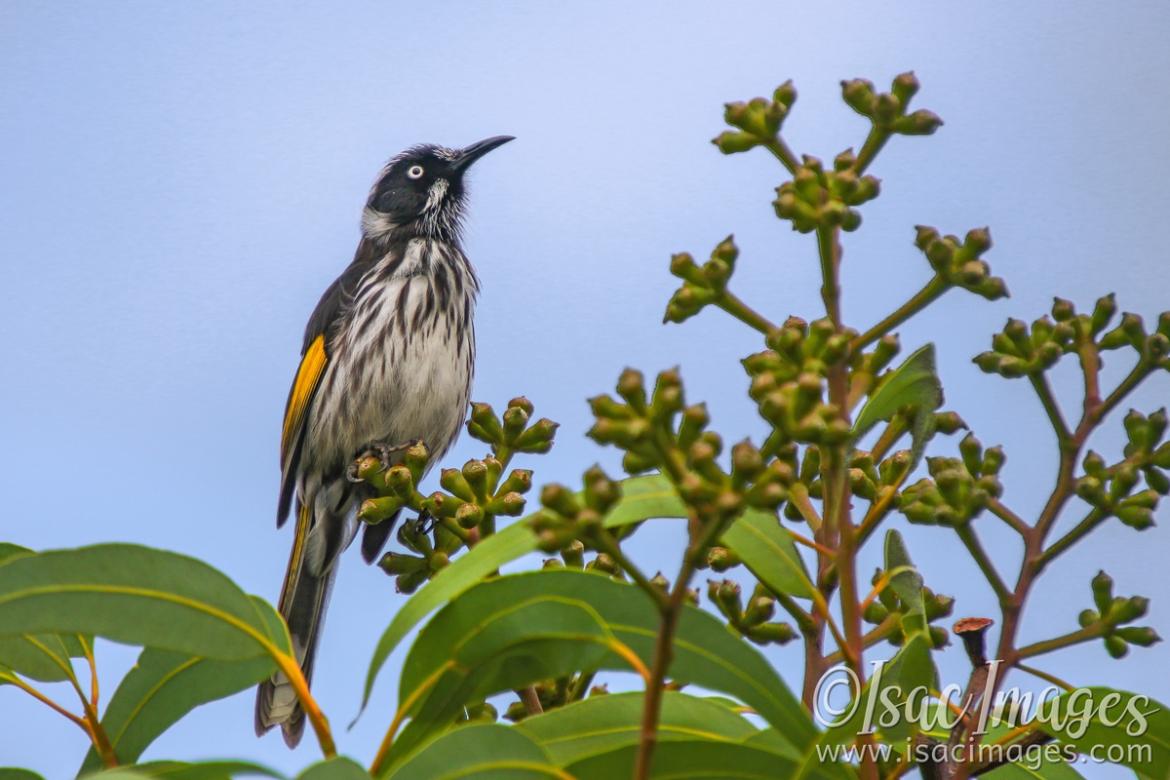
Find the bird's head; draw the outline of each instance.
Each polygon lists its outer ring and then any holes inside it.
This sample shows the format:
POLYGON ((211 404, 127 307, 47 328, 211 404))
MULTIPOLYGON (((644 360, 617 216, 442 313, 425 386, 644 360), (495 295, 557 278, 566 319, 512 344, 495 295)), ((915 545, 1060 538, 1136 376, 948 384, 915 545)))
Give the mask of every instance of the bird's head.
POLYGON ((488 152, 513 139, 509 136, 494 136, 457 150, 434 145, 419 145, 402 152, 388 162, 371 190, 363 215, 363 232, 368 239, 380 239, 425 237, 454 240, 458 237, 466 196, 464 176, 470 165, 488 152))

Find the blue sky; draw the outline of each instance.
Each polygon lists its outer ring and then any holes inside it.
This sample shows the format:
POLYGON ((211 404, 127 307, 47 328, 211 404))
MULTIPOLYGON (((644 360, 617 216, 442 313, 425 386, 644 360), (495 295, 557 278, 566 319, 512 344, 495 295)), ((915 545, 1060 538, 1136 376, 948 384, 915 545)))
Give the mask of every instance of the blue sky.
MULTIPOLYGON (((861 75, 882 83, 913 68, 924 85, 918 101, 947 120, 935 138, 896 139, 875 165, 884 196, 864 209, 865 227, 845 245, 845 317, 852 324, 869 324, 927 278, 927 266, 911 245, 914 223, 959 233, 989 223, 997 245, 988 257, 1014 295, 993 305, 956 291, 902 332, 905 347, 936 341, 948 400, 987 442, 1007 445, 1007 499, 1026 516, 1040 508, 1054 469, 1053 441, 1026 386, 984 376, 969 362, 1008 315, 1033 319, 1059 294, 1083 306, 1114 289, 1123 308, 1151 317, 1170 304, 1162 230, 1166 205, 1170 6, 1153 2, 1070 6, 1066 3, 757 3, 334 3, 294 8, 276 3, 3 3, 0 12, 0 319, 5 351, 0 388, 0 537, 40 549, 122 539, 178 550, 209 560, 250 591, 275 599, 291 535, 274 529, 278 425, 306 319, 319 294, 351 257, 365 190, 385 158, 419 140, 458 145, 503 132, 518 138, 475 170, 467 248, 483 279, 475 398, 499 405, 520 392, 563 425, 554 453, 532 461, 539 481, 570 481, 595 460, 616 470, 616 458, 586 440, 586 397, 608 389, 621 368, 681 365, 691 399, 706 399, 727 441, 761 432, 736 359, 758 348, 750 332, 711 311, 680 327, 660 325, 662 306, 675 284, 665 269, 671 251, 703 253, 731 231, 744 251, 735 283, 748 301, 775 317, 816 314, 818 281, 812 243, 775 220, 769 204, 782 173, 763 153, 724 158, 707 141, 721 129, 721 102, 764 94, 791 77, 801 92, 787 131, 793 147, 828 158, 862 139, 865 124, 838 101, 838 80, 861 75)), ((1165 528, 1138 535, 1115 522, 1051 569, 1026 617, 1025 641, 1064 633, 1090 601, 1088 579, 1103 564, 1122 593, 1153 596, 1150 623, 1166 629, 1170 595, 1165 573, 1165 528)), ((318 666, 316 689, 337 725, 353 715, 373 643, 402 599, 379 571, 363 567, 355 552, 344 561, 318 666)), ((316 755, 311 739, 290 755, 276 737, 255 741, 248 695, 204 707, 153 746, 149 757, 241 756, 293 770, 316 755)), ((80 763, 84 741, 71 725, 10 689, 0 692, 0 760, 64 778, 80 763)), ((1077 683, 1108 683, 1170 699, 1165 645, 1111 663, 1096 644, 1045 659, 1045 668, 1077 683)), ((930 586, 959 597, 958 615, 994 614, 994 602, 949 532, 915 528, 907 538, 930 586)), ((341 740, 342 749, 368 760, 393 707, 394 674, 383 676, 367 717, 341 740)), ((673 568, 677 548, 666 527, 640 533, 635 549, 650 569, 673 568)), ((1015 542, 989 521, 985 539, 1009 569, 1015 542)), ((106 645, 107 692, 135 653, 106 645)), ((1133 400, 1147 413, 1166 402, 1166 377, 1133 400)), ((789 680, 797 683, 799 650, 769 651, 789 680)), ((964 679, 962 652, 955 647, 941 658, 945 679, 964 679)), ((482 453, 480 444, 464 437, 448 459, 455 465, 482 453)), ((1118 418, 1096 443, 1108 453, 1120 446, 1118 418)), ((1077 377, 1062 370, 1060 394, 1071 403, 1077 377)))

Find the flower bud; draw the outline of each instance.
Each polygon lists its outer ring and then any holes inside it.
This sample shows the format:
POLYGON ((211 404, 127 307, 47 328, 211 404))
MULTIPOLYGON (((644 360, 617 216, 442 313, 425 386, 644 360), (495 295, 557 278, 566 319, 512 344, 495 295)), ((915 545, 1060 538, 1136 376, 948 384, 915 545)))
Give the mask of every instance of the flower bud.
POLYGON ((467 424, 469 433, 475 438, 490 444, 498 444, 503 442, 503 432, 499 419, 490 405, 485 403, 472 402, 471 407, 471 414, 467 424))
POLYGON ((543 453, 550 450, 559 424, 547 418, 541 418, 518 436, 513 444, 518 451, 529 453, 543 453))

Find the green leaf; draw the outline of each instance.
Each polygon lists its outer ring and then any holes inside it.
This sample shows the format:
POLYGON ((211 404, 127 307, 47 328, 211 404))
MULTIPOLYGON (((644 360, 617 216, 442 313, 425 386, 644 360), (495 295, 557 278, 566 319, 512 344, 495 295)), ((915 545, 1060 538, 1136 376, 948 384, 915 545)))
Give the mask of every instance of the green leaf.
MULTIPOLYGON (((0 638, 0 664, 26 677, 43 682, 64 681, 75 678, 70 659, 86 655, 83 642, 92 645, 92 639, 75 635, 38 634, 18 637, 5 636, 0 638)), ((0 543, 0 564, 17 557, 36 555, 32 550, 10 543, 0 543)))
POLYGON ((458 557, 448 566, 442 569, 398 610, 378 642, 367 673, 361 706, 362 712, 366 706, 377 675, 389 656, 407 634, 430 613, 470 588, 504 565, 536 549, 536 538, 525 522, 521 520, 478 543, 465 554, 458 557))
MULTIPOLYGON (((265 679, 274 671, 275 665, 271 658, 264 656, 237 661, 212 660, 148 647, 141 654, 136 664, 122 680, 106 708, 101 721, 120 762, 124 764, 134 763, 155 739, 189 712, 200 705, 235 694, 265 679)), ((101 766, 100 756, 91 748, 82 767, 82 772, 95 770, 101 766)), ((270 605, 256 598, 257 607, 268 612, 272 621, 280 619, 270 605)))
MULTIPOLYGON (((421 632, 405 662, 400 687, 400 709, 414 718, 395 743, 395 753, 402 755, 435 729, 448 725, 465 701, 583 669, 630 669, 629 663, 613 649, 615 639, 631 651, 648 667, 652 662, 660 615, 652 601, 637 588, 595 573, 572 570, 543 570, 499 577, 471 588, 438 613, 421 632)), ((816 734, 809 718, 766 660, 713 616, 689 605, 680 616, 670 677, 681 683, 693 683, 740 698, 802 748, 816 734)))
MULTIPOLYGON (((22 768, 0 767, 0 780, 45 780, 42 776, 35 772, 22 768)), ((0 543, 0 547, 5 546, 0 543)))
POLYGON ((84 774, 84 780, 142 780, 147 778, 162 780, 231 780, 232 778, 260 776, 282 780, 282 775, 267 767, 252 762, 229 760, 212 760, 203 762, 158 761, 106 770, 93 774, 84 774))
POLYGON ((363 767, 351 759, 344 757, 335 757, 335 758, 319 762, 311 766, 298 776, 297 780, 369 780, 370 776, 363 767))
MULTIPOLYGON (((12 558, 19 556, 30 555, 35 555, 35 552, 30 549, 15 544, 4 542, 0 542, 0 564, 1 564, 12 558)), ((28 771, 26 770, 11 770, 14 771, 28 771)))
MULTIPOLYGON (((655 747, 650 778, 697 780, 773 780, 790 776, 795 766, 792 760, 771 751, 748 745, 694 739, 696 740, 667 742, 655 747)), ((638 747, 633 745, 585 758, 565 766, 566 771, 577 780, 610 780, 632 776, 638 747)))
POLYGON ((1170 715, 1165 706, 1147 696, 1103 687, 1079 688, 1061 695, 1043 711, 1037 725, 1066 745, 1071 745, 1084 754, 1116 759, 1120 763, 1134 770, 1139 777, 1160 780, 1170 777, 1170 715))
POLYGON ((44 682, 59 682, 75 678, 71 658, 85 655, 80 640, 76 635, 38 634, 0 637, 0 663, 25 677, 44 682))
POLYGON ((92 633, 122 643, 151 646, 211 658, 239 660, 277 651, 288 653, 290 646, 286 630, 275 631, 250 598, 224 575, 202 562, 182 555, 133 545, 109 544, 69 550, 51 551, 29 556, 17 556, 0 565, 0 636, 51 633, 92 633))
POLYGON ((722 536, 722 543, 736 553, 756 578, 775 592, 801 597, 812 597, 814 588, 803 562, 790 535, 780 526, 778 517, 773 513, 750 509, 729 526, 722 536))
POLYGON ((896 530, 890 529, 886 535, 884 545, 884 567, 886 572, 894 573, 890 580, 890 585, 907 610, 902 619, 903 632, 908 636, 915 633, 923 635, 930 647, 929 626, 925 617, 925 605, 923 589, 923 580, 910 558, 902 537, 896 530))
POLYGON ((860 411, 853 426, 853 441, 858 440, 880 421, 892 419, 900 410, 909 409, 911 416, 912 447, 911 470, 916 465, 934 429, 934 411, 943 404, 943 391, 936 372, 934 345, 927 344, 913 353, 896 369, 889 373, 860 411))
POLYGON ((478 780, 523 780, 554 777, 564 778, 538 743, 520 730, 496 724, 474 724, 457 728, 442 735, 428 744, 404 762, 388 776, 390 780, 455 780, 459 778, 474 778, 478 780))
MULTIPOLYGON (((545 749, 554 763, 563 766, 593 754, 606 752, 639 742, 644 696, 640 691, 593 697, 525 719, 515 727, 530 736, 545 749)), ((733 744, 744 742, 758 733, 758 728, 723 704, 673 691, 666 691, 663 696, 658 733, 658 742, 704 739, 733 744)), ((802 754, 779 737, 780 752, 796 759, 802 754)), ((774 742, 767 745, 766 750, 776 746, 774 742)))
MULTIPOLYGON (((506 564, 536 550, 536 539, 527 523, 534 515, 528 515, 481 542, 440 571, 399 609, 378 641, 367 673, 361 707, 362 712, 368 703, 375 679, 389 656, 410 631, 428 615, 506 564)), ((669 482, 659 475, 627 479, 622 482, 622 498, 606 516, 606 525, 611 528, 655 517, 684 517, 685 513, 669 482)))

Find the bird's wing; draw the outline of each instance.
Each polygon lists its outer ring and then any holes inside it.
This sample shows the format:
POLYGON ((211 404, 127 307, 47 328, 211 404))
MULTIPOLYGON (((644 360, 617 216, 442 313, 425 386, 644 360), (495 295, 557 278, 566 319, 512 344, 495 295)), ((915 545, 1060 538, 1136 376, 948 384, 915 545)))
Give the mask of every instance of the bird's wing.
POLYGON ((330 335, 336 322, 350 304, 363 276, 377 263, 377 248, 369 241, 363 240, 359 245, 353 261, 323 294, 307 324, 301 360, 287 400, 281 435, 281 481, 277 517, 278 527, 282 525, 288 516, 295 490, 297 472, 306 433, 307 421, 320 383, 331 357, 330 335))
POLYGON ((278 527, 286 519, 295 487, 295 478, 303 440, 309 408, 317 389, 329 358, 326 351, 325 333, 316 336, 305 349, 288 397, 283 421, 280 450, 282 475, 278 511, 278 527))

